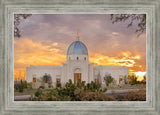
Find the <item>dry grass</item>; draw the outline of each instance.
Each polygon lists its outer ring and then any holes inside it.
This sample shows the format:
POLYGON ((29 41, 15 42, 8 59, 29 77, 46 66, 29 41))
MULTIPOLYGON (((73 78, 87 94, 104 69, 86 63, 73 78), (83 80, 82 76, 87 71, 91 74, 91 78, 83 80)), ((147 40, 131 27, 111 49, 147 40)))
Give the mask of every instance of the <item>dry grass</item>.
POLYGON ((107 87, 107 90, 117 90, 130 89, 141 89, 146 88, 146 84, 136 84, 134 85, 126 84, 124 85, 112 85, 107 87))
POLYGON ((138 91, 133 91, 129 92, 126 94, 125 95, 119 94, 116 96, 116 100, 119 101, 146 101, 146 89, 141 89, 138 91))

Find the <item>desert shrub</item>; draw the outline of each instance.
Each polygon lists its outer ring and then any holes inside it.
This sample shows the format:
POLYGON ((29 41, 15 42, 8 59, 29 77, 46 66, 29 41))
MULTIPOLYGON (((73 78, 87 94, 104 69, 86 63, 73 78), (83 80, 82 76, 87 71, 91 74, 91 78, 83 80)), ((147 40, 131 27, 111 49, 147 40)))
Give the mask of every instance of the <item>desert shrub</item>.
POLYGON ((19 88, 18 86, 19 92, 23 92, 23 85, 21 84, 19 84, 19 88))
POLYGON ((85 96, 84 94, 81 98, 81 101, 115 101, 115 99, 111 96, 107 96, 102 92, 85 92, 85 96))
POLYGON ((40 86, 39 88, 44 89, 44 86, 40 86))
POLYGON ((65 96, 63 99, 63 101, 71 101, 71 97, 69 96, 65 96))
POLYGON ((23 92, 23 84, 19 83, 21 84, 14 84, 14 89, 20 92, 23 92))
POLYGON ((17 90, 19 89, 19 85, 21 84, 14 84, 14 89, 17 90))
POLYGON ((23 92, 23 81, 21 79, 20 84, 17 84, 17 89, 18 87, 19 92, 23 92))
POLYGON ((84 94, 85 96, 85 92, 84 89, 77 88, 76 90, 75 88, 74 95, 74 99, 72 100, 78 101, 82 101, 82 98, 84 94))
POLYGON ((42 90, 40 88, 35 92, 35 96, 39 97, 42 93, 42 90))
POLYGON ((89 91, 95 92, 96 91, 100 91, 101 90, 99 84, 95 83, 96 82, 91 81, 91 83, 87 83, 87 84, 88 85, 84 86, 84 90, 89 91))
POLYGON ((129 92, 125 95, 125 99, 129 101, 146 101, 146 90, 140 90, 136 92, 129 92))
POLYGON ((55 96, 51 95, 50 94, 47 100, 50 101, 56 101, 57 99, 55 96))
POLYGON ((48 87, 50 88, 53 88, 53 85, 51 84, 50 83, 48 87))
POLYGON ((102 84, 102 82, 100 72, 99 72, 97 76, 97 78, 98 82, 97 82, 100 87, 102 84))
POLYGON ((38 101, 38 97, 33 97, 33 95, 31 95, 31 98, 30 96, 29 101, 38 101))
POLYGON ((110 86, 108 85, 113 82, 114 79, 113 78, 111 75, 112 74, 107 74, 109 75, 105 75, 104 79, 106 86, 110 86))
POLYGON ((42 80, 46 83, 52 84, 52 76, 51 78, 50 74, 45 74, 42 79, 44 79, 42 80))
POLYGON ((142 83, 146 84, 146 75, 144 75, 142 82, 142 83))
POLYGON ((137 78, 135 74, 130 75, 128 76, 129 80, 129 84, 134 85, 138 83, 137 78))
POLYGON ((61 87, 61 83, 57 83, 56 86, 57 87, 61 87))
POLYGON ((81 86, 82 87, 84 87, 86 82, 84 81, 82 81, 81 86))
POLYGON ((112 96, 106 96, 105 100, 103 101, 118 101, 112 96))
POLYGON ((107 90, 107 88, 105 88, 101 91, 104 92, 108 91, 107 90))
POLYGON ((46 95, 39 95, 38 100, 41 101, 48 101, 50 98, 46 95))
POLYGON ((32 88, 32 82, 28 82, 27 84, 27 88, 33 89, 32 88))
POLYGON ((44 81, 43 77, 39 77, 41 78, 36 78, 36 82, 40 82, 40 83, 44 82, 44 81))
POLYGON ((85 81, 82 81, 82 83, 77 82, 77 84, 73 84, 72 81, 73 80, 69 80, 65 85, 64 87, 57 87, 53 89, 44 90, 38 89, 36 93, 35 92, 35 96, 39 98, 38 100, 41 101, 47 101, 45 100, 54 101, 86 101, 84 100, 90 101, 95 100, 93 101, 99 100, 97 101, 112 100, 114 99, 110 97, 108 97, 103 93, 107 90, 106 88, 102 89, 101 90, 100 86, 92 81, 92 82, 85 85, 85 81))
POLYGON ((120 101, 124 101, 125 99, 124 100, 124 95, 122 94, 117 94, 116 96, 116 100, 120 101))
POLYGON ((23 88, 27 88, 27 81, 23 81, 22 84, 23 88))
POLYGON ((118 94, 116 97, 117 100, 120 101, 145 101, 146 99, 146 90, 144 89, 142 89, 138 91, 133 91, 126 93, 128 94, 121 95, 123 94, 118 94))

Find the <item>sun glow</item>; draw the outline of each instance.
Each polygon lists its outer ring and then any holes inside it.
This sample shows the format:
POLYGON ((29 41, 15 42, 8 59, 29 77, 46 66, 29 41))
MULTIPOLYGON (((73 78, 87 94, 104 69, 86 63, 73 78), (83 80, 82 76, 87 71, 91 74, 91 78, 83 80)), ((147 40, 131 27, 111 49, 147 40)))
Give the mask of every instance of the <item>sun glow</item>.
POLYGON ((137 81, 142 81, 143 79, 146 74, 146 72, 137 71, 139 72, 135 72, 135 74, 137 77, 138 78, 137 81))

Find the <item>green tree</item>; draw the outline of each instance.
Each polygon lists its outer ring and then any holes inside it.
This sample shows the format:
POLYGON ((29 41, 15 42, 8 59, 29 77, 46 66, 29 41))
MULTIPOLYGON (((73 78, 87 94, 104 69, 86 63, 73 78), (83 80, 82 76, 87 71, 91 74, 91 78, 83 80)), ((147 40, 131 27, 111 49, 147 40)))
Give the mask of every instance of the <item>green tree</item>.
POLYGON ((129 78, 129 84, 133 85, 138 83, 137 78, 135 74, 130 75, 128 76, 129 78))
POLYGON ((106 74, 104 78, 104 79, 106 86, 109 86, 110 82, 111 84, 113 80, 113 77, 110 75, 112 74, 106 74))
POLYGON ((25 81, 22 83, 23 87, 23 88, 27 88, 27 81, 25 81))
POLYGON ((99 72, 97 77, 98 79, 98 85, 101 86, 102 84, 102 82, 100 72, 99 72))
POLYGON ((111 19, 113 24, 119 22, 128 22, 128 24, 127 28, 132 26, 134 24, 135 26, 135 23, 137 27, 135 32, 139 33, 138 34, 139 37, 146 29, 146 14, 111 14, 111 19))
POLYGON ((47 83, 51 84, 52 83, 52 79, 50 75, 50 74, 45 73, 44 77, 43 75, 43 80, 46 84, 47 83))
POLYGON ((21 37, 21 33, 19 29, 19 26, 22 20, 25 19, 26 19, 32 15, 33 14, 14 14, 14 37, 21 37))
POLYGON ((32 84, 34 83, 30 82, 27 82, 27 87, 31 89, 32 89, 32 84))
POLYGON ((142 82, 145 84, 146 84, 146 75, 144 75, 143 78, 142 82))

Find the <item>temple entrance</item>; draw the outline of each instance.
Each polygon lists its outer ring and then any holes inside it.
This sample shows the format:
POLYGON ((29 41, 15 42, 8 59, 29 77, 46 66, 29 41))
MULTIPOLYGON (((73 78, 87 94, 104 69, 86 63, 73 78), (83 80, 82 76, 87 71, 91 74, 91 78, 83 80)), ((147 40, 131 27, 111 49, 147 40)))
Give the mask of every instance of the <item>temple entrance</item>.
POLYGON ((81 82, 81 73, 74 73, 74 84, 76 84, 78 79, 80 79, 80 84, 81 82))

